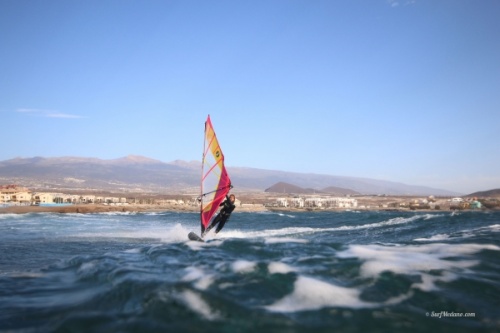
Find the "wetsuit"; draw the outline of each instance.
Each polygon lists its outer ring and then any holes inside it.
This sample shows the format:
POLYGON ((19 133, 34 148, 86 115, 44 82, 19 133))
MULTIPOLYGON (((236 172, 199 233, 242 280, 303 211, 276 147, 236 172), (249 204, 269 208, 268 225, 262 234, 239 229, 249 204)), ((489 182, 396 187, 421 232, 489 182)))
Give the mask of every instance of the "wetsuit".
POLYGON ((217 225, 217 227, 214 233, 218 233, 224 226, 226 222, 229 218, 232 212, 235 208, 235 207, 234 203, 232 203, 228 195, 226 195, 226 200, 219 205, 223 207, 222 208, 218 214, 212 221, 208 227, 203 231, 202 236, 203 237, 214 227, 217 225))

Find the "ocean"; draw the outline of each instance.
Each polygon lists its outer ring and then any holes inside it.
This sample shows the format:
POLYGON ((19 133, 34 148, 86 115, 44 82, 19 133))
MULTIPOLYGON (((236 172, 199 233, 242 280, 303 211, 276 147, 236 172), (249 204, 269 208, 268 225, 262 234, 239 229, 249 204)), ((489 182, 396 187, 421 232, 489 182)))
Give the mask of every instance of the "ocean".
POLYGON ((324 212, 251 213, 235 211, 221 233, 209 236, 206 243, 187 241, 189 231, 199 232, 199 214, 170 212, 156 213, 56 214, 50 213, 22 214, 0 214, 0 332, 314 332, 500 332, 500 212, 483 211, 441 212, 324 212))

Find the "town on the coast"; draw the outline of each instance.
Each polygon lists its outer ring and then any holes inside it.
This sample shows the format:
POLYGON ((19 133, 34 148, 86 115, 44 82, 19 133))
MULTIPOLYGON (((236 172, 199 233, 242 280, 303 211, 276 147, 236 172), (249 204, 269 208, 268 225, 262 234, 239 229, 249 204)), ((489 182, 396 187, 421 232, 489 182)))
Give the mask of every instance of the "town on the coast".
MULTIPOLYGON (((496 209, 500 207, 498 198, 454 197, 438 197, 430 196, 426 197, 406 196, 372 195, 350 195, 340 196, 313 194, 251 193, 237 193, 236 205, 240 211, 287 210, 319 211, 324 210, 469 210, 496 209)), ((145 210, 164 210, 197 211, 199 207, 198 195, 194 194, 171 195, 149 194, 134 194, 130 193, 114 194, 65 193, 46 191, 33 191, 26 187, 14 184, 0 185, 0 212, 9 208, 21 207, 25 209, 17 208, 18 212, 29 211, 29 207, 60 208, 59 212, 86 212, 120 210, 124 211, 145 210)))

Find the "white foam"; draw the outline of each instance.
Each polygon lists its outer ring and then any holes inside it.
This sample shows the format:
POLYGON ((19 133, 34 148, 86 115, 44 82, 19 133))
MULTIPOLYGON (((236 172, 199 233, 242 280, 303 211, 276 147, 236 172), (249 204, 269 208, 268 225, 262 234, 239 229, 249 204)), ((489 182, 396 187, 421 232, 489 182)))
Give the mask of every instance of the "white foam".
POLYGON ((41 278, 45 276, 47 275, 45 273, 37 272, 22 272, 17 271, 9 272, 4 272, 0 271, 0 276, 4 276, 14 278, 41 278))
MULTIPOLYGON (((135 215, 139 214, 137 212, 125 211, 112 211, 108 212, 97 212, 93 214, 100 215, 116 216, 127 215, 135 215)), ((78 213, 70 213, 73 214, 80 214, 78 213)))
POLYGON ((424 220, 427 220, 438 217, 442 217, 445 215, 443 214, 425 214, 422 216, 424 220))
POLYGON ((221 288, 221 290, 233 287, 235 285, 234 283, 226 282, 224 283, 219 283, 218 286, 220 290, 221 288))
POLYGON ((354 289, 337 286, 323 281, 308 277, 299 276, 295 282, 294 287, 294 291, 290 294, 270 305, 264 308, 276 312, 289 312, 313 310, 320 309, 326 307, 348 307, 353 308, 370 307, 374 305, 364 302, 359 299, 360 292, 354 289))
POLYGON ((0 214, 0 219, 12 219, 16 218, 17 219, 23 218, 26 216, 22 216, 25 214, 14 214, 8 213, 6 214, 0 214))
POLYGON ((187 267, 186 270, 187 274, 180 280, 188 282, 192 282, 196 281, 195 286, 198 289, 202 290, 206 290, 214 281, 213 275, 205 273, 204 271, 198 268, 194 267, 187 267))
POLYGON ((304 233, 311 233, 323 230, 325 230, 320 228, 300 227, 288 227, 290 228, 272 229, 264 230, 260 231, 256 231, 241 233, 241 238, 263 238, 276 237, 290 235, 294 235, 304 233))
MULTIPOLYGON (((494 224, 496 225, 485 226, 472 229, 468 229, 459 231, 459 237, 463 239, 466 238, 470 238, 475 236, 479 233, 484 232, 500 232, 500 224, 494 224)), ((417 241, 439 240, 438 237, 434 238, 436 236, 434 236, 430 238, 420 238, 414 240, 417 241)), ((435 235, 438 236, 440 235, 435 235)), ((447 238, 442 238, 445 239, 447 238)))
POLYGON ((296 270, 290 266, 280 262, 272 262, 268 264, 268 270, 270 274, 286 274, 291 272, 295 272, 296 270))
MULTIPOLYGON (((211 232, 208 237, 223 239, 234 238, 244 239, 261 238, 265 238, 267 242, 280 242, 279 238, 286 236, 294 236, 304 234, 311 234, 325 232, 346 231, 368 229, 411 223, 420 219, 424 219, 425 220, 439 216, 435 214, 427 214, 423 215, 417 215, 409 217, 398 217, 384 221, 375 223, 360 225, 346 225, 337 227, 327 228, 297 227, 292 227, 276 229, 271 229, 256 231, 226 230, 222 233, 216 235, 211 232)), ((289 238, 284 238, 283 242, 306 242, 306 241, 289 238)))
POLYGON ((207 247, 207 243, 198 241, 192 241, 188 240, 186 244, 191 250, 196 251, 202 250, 203 248, 207 247))
POLYGON ((78 275, 85 278, 93 276, 98 270, 99 269, 98 266, 95 261, 90 261, 92 262, 86 262, 81 264, 77 272, 78 275))
POLYGON ((215 280, 213 275, 206 275, 198 280, 195 284, 194 286, 198 289, 201 290, 206 290, 209 286, 213 284, 215 280))
POLYGON ((479 231, 486 230, 494 232, 500 232, 500 224, 496 224, 494 225, 486 226, 476 229, 474 229, 479 231))
POLYGON ((438 234, 428 238, 417 238, 413 240, 415 241, 439 241, 449 239, 450 236, 447 234, 438 234))
POLYGON ((224 232, 216 235, 217 236, 212 235, 211 237, 221 239, 232 239, 236 238, 241 239, 248 239, 263 238, 268 239, 271 237, 277 237, 289 235, 294 235, 302 233, 310 233, 325 230, 327 229, 318 229, 306 227, 289 227, 291 228, 271 229, 257 231, 253 231, 229 230, 224 230, 224 232))
POLYGON ((167 231, 165 228, 164 232, 161 238, 163 242, 179 242, 186 241, 188 233, 191 232, 179 223, 176 223, 173 228, 167 231))
POLYGON ((194 312, 197 313, 207 320, 216 320, 220 316, 218 312, 212 310, 208 304, 202 299, 200 295, 190 290, 185 290, 179 294, 178 298, 194 312))
POLYGON ((204 271, 196 267, 189 267, 185 269, 185 270, 187 274, 180 280, 184 281, 188 281, 188 282, 196 280, 204 276, 204 271))
MULTIPOLYGON (((382 273, 387 271, 398 274, 420 275, 421 280, 412 284, 408 292, 393 297, 382 302, 373 303, 360 300, 361 289, 343 287, 309 277, 299 276, 295 282, 293 292, 265 308, 271 311, 282 312, 289 312, 314 310, 326 307, 346 307, 355 308, 394 305, 412 297, 415 289, 429 291, 437 289, 436 282, 449 282, 457 279, 462 272, 467 272, 470 267, 478 264, 479 260, 467 259, 460 259, 460 257, 471 255, 485 249, 500 251, 500 247, 495 245, 471 244, 453 244, 432 243, 432 244, 404 246, 369 245, 351 245, 348 249, 337 254, 338 258, 358 258, 364 261, 360 268, 361 276, 377 279, 382 273), (441 272, 438 276, 437 271, 441 272)), ((268 269, 271 274, 288 272, 290 268, 284 264, 273 262, 269 264, 268 269)))
POLYGON ((427 291, 437 289, 435 282, 440 281, 447 282, 456 279, 457 273, 478 264, 477 260, 466 259, 458 260, 449 260, 447 258, 471 255, 485 249, 500 251, 500 247, 494 245, 472 244, 460 244, 456 245, 452 244, 434 243, 425 245, 399 246, 363 245, 351 245, 348 249, 337 254, 338 258, 350 258, 355 257, 365 261, 361 266, 361 275, 367 277, 377 277, 383 272, 388 271, 400 274, 419 274, 422 278, 422 282, 413 284, 412 287, 427 291), (431 270, 438 271, 443 271, 442 275, 428 274, 431 270))
POLYGON ((293 238, 285 237, 270 237, 272 238, 267 238, 265 239, 265 243, 269 244, 282 243, 308 243, 308 241, 304 239, 293 238))
POLYGON ((423 218, 427 219, 430 218, 428 213, 426 216, 417 215, 410 217, 398 217, 390 219, 389 220, 375 223, 361 225, 351 226, 343 226, 335 228, 331 228, 326 231, 345 231, 352 230, 369 229, 388 226, 392 226, 397 225, 410 223, 419 219, 423 218))
POLYGON ((80 233, 74 235, 74 237, 99 238, 104 238, 145 239, 155 239, 160 241, 163 243, 175 243, 184 242, 188 240, 187 236, 190 230, 183 227, 180 223, 176 223, 175 225, 167 227, 154 225, 143 228, 129 228, 125 226, 123 227, 119 225, 112 225, 111 227, 108 225, 103 228, 95 228, 93 232, 88 232, 88 231, 80 233))
POLYGON ((384 221, 375 223, 359 225, 346 225, 337 227, 327 228, 296 227, 283 228, 277 229, 271 229, 260 231, 240 233, 240 238, 266 238, 273 237, 288 236, 307 233, 307 234, 323 232, 345 231, 369 229, 410 223, 420 219, 427 219, 439 216, 438 215, 430 214, 426 214, 424 215, 417 215, 409 217, 398 217, 384 221))
POLYGON ((222 232, 219 236, 221 238, 248 238, 249 233, 251 236, 251 233, 245 232, 238 230, 225 230, 223 234, 222 232))
POLYGON ((257 263, 245 260, 237 260, 231 264, 231 267, 234 272, 243 274, 252 272, 255 268, 257 263))
POLYGON ((297 217, 295 216, 290 214, 278 213, 277 215, 284 217, 295 218, 297 217))
POLYGON ((123 251, 124 253, 137 254, 142 252, 142 248, 133 248, 131 249, 130 249, 123 251))

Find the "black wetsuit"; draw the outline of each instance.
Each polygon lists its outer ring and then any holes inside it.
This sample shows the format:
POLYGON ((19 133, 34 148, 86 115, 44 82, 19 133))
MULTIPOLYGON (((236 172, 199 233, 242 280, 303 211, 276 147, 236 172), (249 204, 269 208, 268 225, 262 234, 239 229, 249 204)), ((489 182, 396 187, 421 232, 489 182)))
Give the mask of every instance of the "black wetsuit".
POLYGON ((233 204, 230 199, 226 194, 226 200, 219 205, 224 207, 219 211, 218 215, 214 218, 208 227, 203 231, 202 236, 203 238, 213 227, 217 226, 215 233, 217 233, 222 229, 229 218, 232 212, 235 208, 234 202, 233 204))

